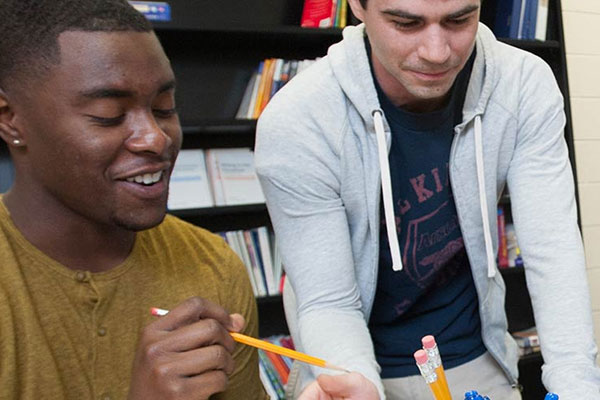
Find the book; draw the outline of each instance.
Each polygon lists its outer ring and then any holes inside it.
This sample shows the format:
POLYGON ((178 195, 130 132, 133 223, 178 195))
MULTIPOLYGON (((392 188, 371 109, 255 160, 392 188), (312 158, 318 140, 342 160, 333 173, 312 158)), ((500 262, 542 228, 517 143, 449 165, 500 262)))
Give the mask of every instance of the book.
POLYGON ((254 88, 258 75, 258 70, 253 72, 244 92, 243 96, 237 111, 235 118, 238 119, 247 119, 250 106, 254 92, 254 88))
POLYGON ((336 0, 304 0, 303 8, 300 25, 301 27, 320 28, 328 28, 333 26, 335 16, 336 0))
POLYGON ((254 112, 256 105, 258 95, 260 88, 264 67, 265 61, 260 61, 257 71, 256 78, 253 83, 250 104, 249 102, 246 118, 249 119, 254 119, 254 112))
POLYGON ((505 219, 503 207, 498 207, 497 214, 498 238, 498 268, 505 268, 509 267, 507 241, 505 229, 505 219))
POLYGON ((258 249, 255 245, 250 231, 242 231, 241 235, 246 245, 246 248, 248 252, 251 265, 259 296, 267 296, 269 295, 267 287, 266 280, 263 269, 260 264, 259 258, 258 249))
POLYGON ((254 119, 258 118, 262 109, 263 99, 266 93, 268 82, 272 79, 274 59, 265 59, 264 62, 261 76, 253 112, 252 117, 254 119))
POLYGON ((14 182, 15 176, 14 166, 11 159, 8 155, 8 150, 6 157, 4 156, 2 148, 1 149, 2 144, 0 144, 0 194, 8 191, 14 182))
POLYGON ((525 39, 532 40, 535 38, 535 32, 537 19, 538 5, 538 0, 526 0, 525 7, 525 11, 523 21, 522 34, 521 39, 525 39))
POLYGON ((259 296, 259 292, 256 284, 253 271, 249 256, 245 245, 245 241, 241 243, 239 236, 238 231, 229 231, 225 233, 226 240, 229 245, 242 261, 246 269, 250 281, 254 296, 259 296))
POLYGON ((538 5, 536 23, 534 39, 545 41, 547 37, 548 8, 548 0, 538 0, 538 5))
POLYGON ((195 149, 191 150, 181 150, 175 164, 170 180, 168 202, 167 207, 171 210, 195 208, 212 207, 214 203, 210 188, 205 161, 204 151, 201 149, 195 149))
POLYGON ((209 178, 214 195, 215 206, 226 206, 248 204, 260 204, 265 202, 264 195, 254 168, 254 153, 248 148, 224 148, 219 149, 210 149, 206 150, 206 154, 209 178))
POLYGON ((266 352, 261 349, 257 350, 259 357, 259 365, 262 365, 268 380, 268 382, 277 396, 276 398, 281 400, 285 399, 285 394, 284 387, 282 383, 278 378, 277 374, 274 368, 266 354, 266 352))
POLYGON ((493 30, 496 36, 502 38, 518 38, 521 12, 521 6, 522 0, 504 0, 497 3, 496 17, 494 23, 494 28, 493 30))
POLYGON ((270 378, 265 369, 263 362, 259 360, 259 376, 265 390, 270 399, 271 400, 279 400, 280 398, 270 378))
POLYGON ((267 228, 263 226, 253 230, 253 236, 255 243, 258 242, 258 246, 264 272, 267 289, 269 295, 275 295, 279 293, 278 282, 275 277, 274 272, 273 258, 272 256, 269 235, 267 228))
POLYGON ((532 327, 521 331, 513 332, 511 335, 515 340, 519 348, 519 354, 521 355, 530 354, 534 352, 540 351, 540 343, 539 338, 536 327, 532 327))

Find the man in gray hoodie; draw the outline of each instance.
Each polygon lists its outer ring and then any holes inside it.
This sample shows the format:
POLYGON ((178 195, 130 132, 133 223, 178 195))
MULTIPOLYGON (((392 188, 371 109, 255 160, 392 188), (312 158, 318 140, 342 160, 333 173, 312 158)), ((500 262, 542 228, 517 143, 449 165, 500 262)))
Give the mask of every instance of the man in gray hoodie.
POLYGON ((491 31, 479 22, 480 0, 348 0, 353 12, 365 24, 345 29, 343 41, 329 48, 328 55, 283 88, 264 110, 257 127, 256 163, 290 283, 285 296, 289 327, 299 349, 360 374, 314 380, 321 371, 314 369, 304 375, 305 396, 316 398, 395 398, 426 399, 431 397, 413 362, 412 353, 421 346, 420 338, 432 333, 439 343, 453 396, 459 399, 465 390, 476 389, 497 400, 519 399, 516 343, 508 333, 504 305, 505 287, 496 265, 497 244, 496 205, 506 185, 510 189, 513 219, 521 249, 544 359, 543 381, 548 390, 559 393, 561 400, 599 399, 600 374, 595 365, 596 354, 582 245, 576 218, 573 179, 563 132, 565 119, 563 99, 550 68, 540 58, 497 41, 491 31))

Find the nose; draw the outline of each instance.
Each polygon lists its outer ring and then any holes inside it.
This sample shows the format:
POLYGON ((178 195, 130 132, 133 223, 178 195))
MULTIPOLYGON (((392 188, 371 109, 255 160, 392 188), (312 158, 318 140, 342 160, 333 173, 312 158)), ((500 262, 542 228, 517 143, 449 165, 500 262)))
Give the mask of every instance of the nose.
POLYGON ((424 33, 423 39, 418 49, 418 54, 421 59, 431 64, 444 64, 449 60, 451 53, 450 43, 446 33, 442 27, 434 24, 427 29, 424 33))
POLYGON ((164 156, 173 143, 173 139, 161 125, 157 121, 155 117, 150 113, 144 113, 135 118, 133 129, 131 134, 126 141, 126 146, 130 151, 138 153, 149 153, 164 156))

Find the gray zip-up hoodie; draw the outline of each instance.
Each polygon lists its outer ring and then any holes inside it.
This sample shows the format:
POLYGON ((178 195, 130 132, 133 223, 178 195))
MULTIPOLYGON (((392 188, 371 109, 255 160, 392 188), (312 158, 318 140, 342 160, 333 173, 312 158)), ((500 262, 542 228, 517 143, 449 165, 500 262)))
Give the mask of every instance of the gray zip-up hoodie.
MULTIPOLYGON (((258 122, 255 160, 286 270, 297 299, 297 310, 290 323, 297 346, 308 353, 365 375, 376 384, 383 399, 383 390, 367 326, 377 283, 381 195, 395 269, 402 268, 394 221, 387 153, 391 139, 388 125, 379 104, 364 44, 364 26, 345 28, 342 42, 331 46, 326 57, 292 80, 271 101, 258 122)), ((509 187, 515 227, 524 263, 544 359, 543 380, 549 390, 559 393, 561 400, 600 399, 600 374, 595 365, 596 352, 582 244, 576 218, 573 179, 563 132, 564 124, 563 99, 550 68, 536 56, 498 42, 488 28, 480 24, 476 40, 477 53, 467 91, 462 122, 455 129, 449 162, 451 183, 463 237, 479 299, 483 341, 490 354, 498 361, 512 383, 517 383, 517 347, 508 332, 504 308, 505 285, 496 267, 497 239, 496 206, 505 185, 509 187)))

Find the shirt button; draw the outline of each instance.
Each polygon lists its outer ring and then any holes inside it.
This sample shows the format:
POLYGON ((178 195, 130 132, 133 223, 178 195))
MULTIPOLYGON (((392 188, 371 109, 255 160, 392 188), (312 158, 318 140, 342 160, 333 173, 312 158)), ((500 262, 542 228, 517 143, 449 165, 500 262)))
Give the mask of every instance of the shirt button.
POLYGON ((103 337, 104 336, 107 334, 107 329, 104 327, 100 327, 97 332, 99 336, 103 337))
POLYGON ((84 282, 86 278, 86 274, 82 271, 78 271, 75 276, 77 281, 82 282, 84 282))

